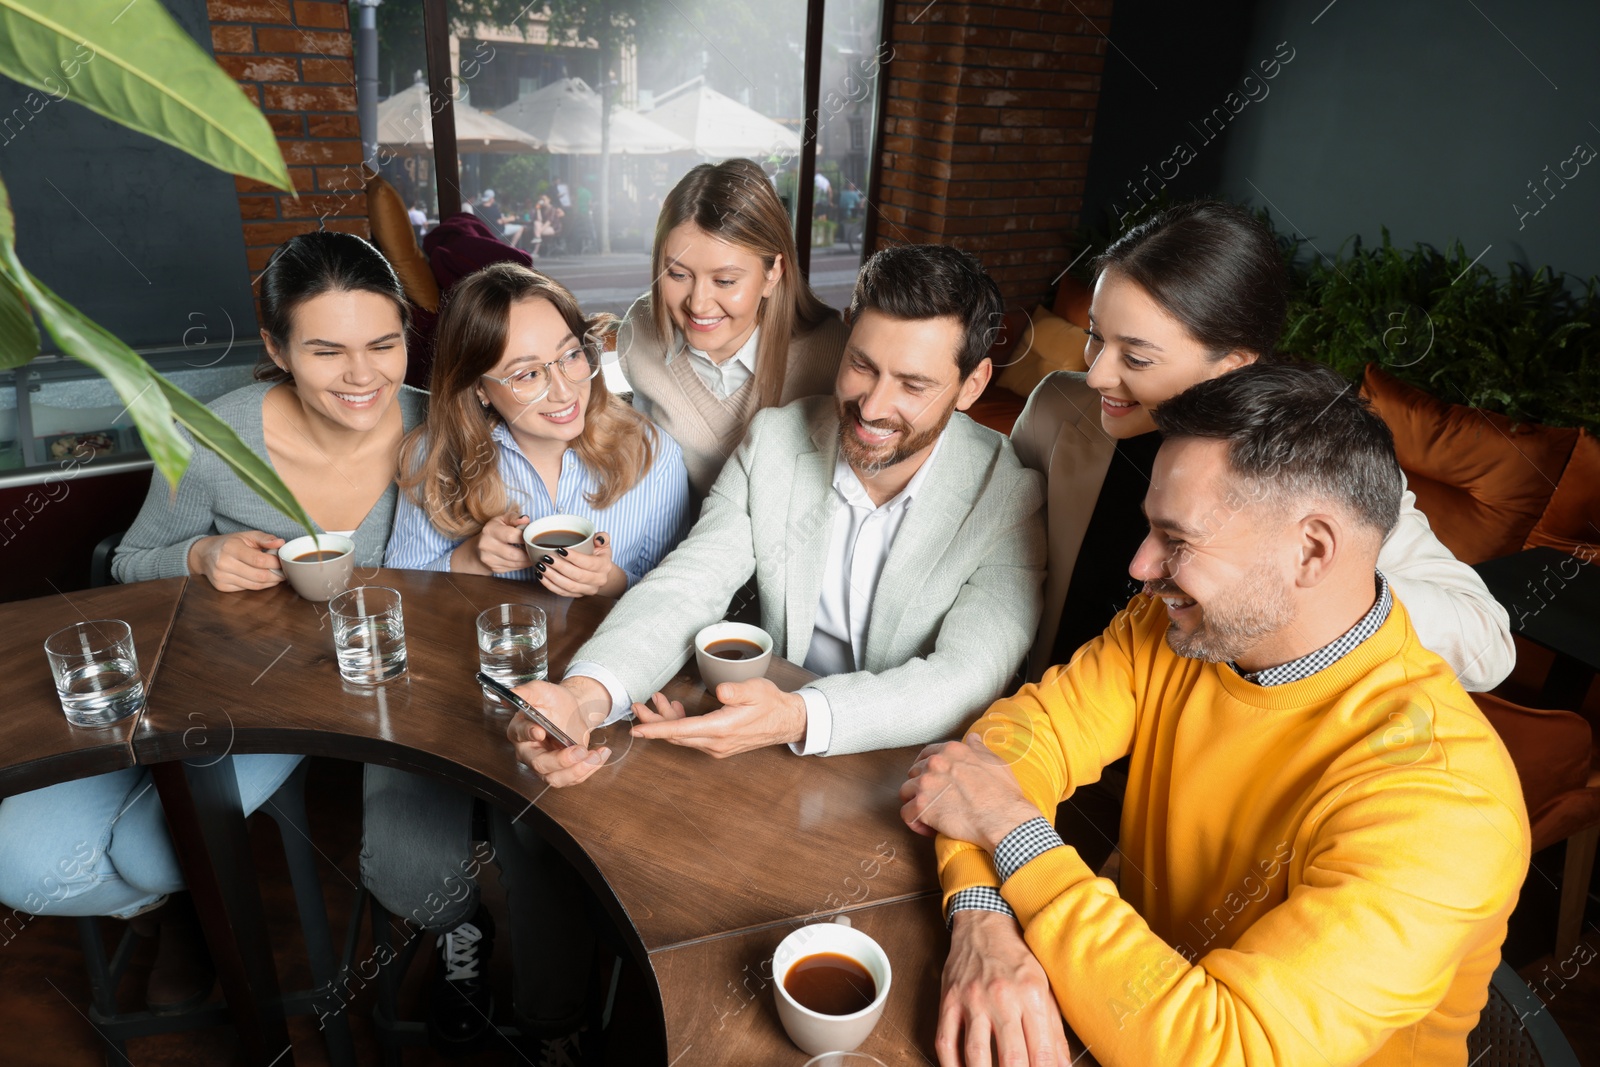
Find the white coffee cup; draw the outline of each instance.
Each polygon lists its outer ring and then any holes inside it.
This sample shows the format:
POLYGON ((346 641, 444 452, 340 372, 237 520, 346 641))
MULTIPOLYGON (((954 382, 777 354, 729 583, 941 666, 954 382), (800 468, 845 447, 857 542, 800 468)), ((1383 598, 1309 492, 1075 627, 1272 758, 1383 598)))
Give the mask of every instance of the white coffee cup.
POLYGON ((763 677, 770 663, 773 647, 772 638, 761 628, 743 623, 721 622, 706 627, 698 632, 694 641, 697 666, 707 690, 714 694, 717 686, 725 682, 740 682, 763 677), (756 657, 738 660, 719 657, 708 652, 707 647, 717 642, 728 640, 744 641, 756 646, 762 651, 756 657))
POLYGON ((593 523, 578 516, 565 514, 556 514, 532 521, 523 529, 523 541, 532 565, 541 562, 544 556, 556 556, 555 547, 547 547, 537 544, 539 537, 557 531, 576 535, 581 534, 583 539, 577 543, 562 545, 568 553, 578 552, 593 555, 593 540, 597 530, 593 523))
POLYGON ((891 985, 892 971, 887 955, 873 939, 841 921, 810 924, 792 932, 780 943, 773 956, 772 969, 779 1018, 792 1041, 803 1051, 812 1055, 836 1051, 852 1051, 867 1039, 883 1014, 891 985), (856 961, 866 969, 876 986, 876 996, 869 1006, 853 1014, 837 1016, 818 1013, 796 1002, 784 987, 789 970, 797 961, 819 953, 836 953, 856 961))
POLYGON ((285 575, 293 589, 303 598, 311 601, 324 602, 349 587, 353 574, 354 560, 352 539, 343 535, 323 533, 294 539, 279 548, 277 552, 285 575), (336 551, 342 553, 337 558, 323 561, 301 560, 297 558, 317 551, 336 551))

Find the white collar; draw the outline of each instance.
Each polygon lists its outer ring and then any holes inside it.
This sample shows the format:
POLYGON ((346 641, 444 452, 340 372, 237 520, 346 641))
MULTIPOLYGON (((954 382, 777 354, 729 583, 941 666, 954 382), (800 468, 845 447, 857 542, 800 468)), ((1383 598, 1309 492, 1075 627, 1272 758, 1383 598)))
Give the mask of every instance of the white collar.
MULTIPOLYGON (((758 325, 740 348, 730 359, 740 363, 754 376, 756 368, 757 349, 760 333, 760 326, 758 325)), ((718 367, 726 367, 728 360, 719 365, 713 361, 707 352, 693 347, 685 340, 679 347, 718 367)), ((670 363, 676 350, 669 350, 664 362, 670 363)))
POLYGON ((879 508, 908 507, 925 481, 941 450, 945 434, 941 432, 925 460, 901 492, 881 505, 874 505, 861 480, 844 456, 842 448, 837 452, 833 486, 851 505, 874 510, 879 508))

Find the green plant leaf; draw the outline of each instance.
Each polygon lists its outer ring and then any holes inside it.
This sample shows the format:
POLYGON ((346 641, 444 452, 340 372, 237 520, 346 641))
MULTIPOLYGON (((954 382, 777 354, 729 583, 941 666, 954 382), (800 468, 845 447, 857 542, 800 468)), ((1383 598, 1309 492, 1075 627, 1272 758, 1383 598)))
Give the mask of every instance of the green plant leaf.
MULTIPOLYGON (((18 284, 7 270, 0 268, 0 369, 8 369, 23 365, 37 356, 40 348, 40 334, 18 284)), ((14 222, 5 185, 0 181, 0 245, 10 249, 14 242, 14 222)))
POLYGON ((57 100, 71 99, 117 122, 169 144, 219 168, 289 190, 293 187, 268 121, 239 87, 155 0, 0 0, 0 72, 57 100))
MULTIPOLYGON (((169 484, 177 485, 193 452, 190 443, 177 431, 174 420, 184 426, 203 445, 216 453, 233 472, 264 500, 311 533, 313 524, 297 501, 266 461, 250 449, 226 423, 155 371, 125 344, 61 299, 37 279, 23 271, 24 290, 34 304, 51 335, 67 354, 93 368, 113 384, 139 429, 144 446, 169 484)), ((21 270, 12 247, 0 248, 6 270, 21 270)))
POLYGON ((139 428, 145 447, 159 470, 174 486, 187 465, 192 449, 173 427, 171 407, 156 383, 154 370, 130 348, 78 311, 20 266, 11 247, 0 248, 6 270, 17 281, 49 333, 65 353, 93 368, 112 384, 139 428))
POLYGON ((165 395, 177 419, 199 443, 216 453, 247 486, 265 501, 311 534, 315 532, 310 518, 267 461, 246 445, 231 427, 206 407, 160 375, 152 371, 153 376, 165 395))
POLYGON ((27 363, 38 355, 40 348, 40 336, 32 315, 20 290, 7 272, 0 272, 0 369, 10 369, 27 363))

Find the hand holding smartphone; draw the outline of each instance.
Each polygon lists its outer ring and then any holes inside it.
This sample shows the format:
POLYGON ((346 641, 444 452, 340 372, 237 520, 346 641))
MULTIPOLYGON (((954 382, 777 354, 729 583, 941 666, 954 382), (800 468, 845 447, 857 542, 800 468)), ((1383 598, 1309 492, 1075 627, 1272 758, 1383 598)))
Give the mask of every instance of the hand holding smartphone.
POLYGON ((531 719, 544 730, 547 735, 563 747, 572 747, 579 744, 558 727, 544 714, 525 700, 512 689, 480 670, 476 676, 478 683, 495 693, 510 705, 531 719))

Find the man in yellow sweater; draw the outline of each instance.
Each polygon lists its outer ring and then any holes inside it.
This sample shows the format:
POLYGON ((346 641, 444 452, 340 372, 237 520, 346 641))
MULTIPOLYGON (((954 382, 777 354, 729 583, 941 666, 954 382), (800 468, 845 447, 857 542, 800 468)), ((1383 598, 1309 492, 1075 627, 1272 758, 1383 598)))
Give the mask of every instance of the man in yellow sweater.
POLYGON ((937 1039, 942 1067, 996 1063, 1065 1063, 1062 1016, 1104 1067, 1247 1064, 1461 1067, 1529 860, 1529 827, 1515 771, 1503 746, 1443 661, 1423 647, 1374 562, 1400 503, 1400 476, 1387 428, 1333 372, 1301 365, 1255 365, 1198 385, 1156 410, 1164 438, 1144 505, 1151 530, 1129 569, 1146 587, 1095 641, 980 717, 965 741, 926 748, 902 791, 908 824, 939 837, 936 854, 953 930, 937 1039), (1121 830, 1121 888, 1097 877, 1050 825, 1057 805, 1124 754, 1132 760, 1121 830))

